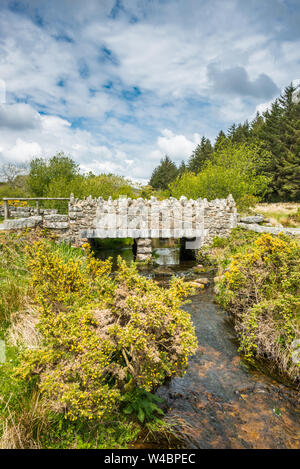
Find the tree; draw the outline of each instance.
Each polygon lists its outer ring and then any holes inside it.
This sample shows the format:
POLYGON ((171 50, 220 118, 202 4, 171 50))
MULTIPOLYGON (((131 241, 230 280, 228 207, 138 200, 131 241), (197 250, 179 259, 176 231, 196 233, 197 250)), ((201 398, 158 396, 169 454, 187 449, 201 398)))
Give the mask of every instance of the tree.
POLYGON ((3 181, 7 182, 10 187, 10 188, 14 189, 18 187, 22 187, 23 185, 23 179, 25 179, 20 176, 24 176, 26 172, 27 168, 27 164, 22 164, 11 162, 7 162, 9 163, 4 163, 1 167, 0 171, 0 175, 3 180, 3 181))
POLYGON ((228 133, 227 135, 229 139, 233 142, 238 143, 246 142, 249 140, 250 132, 250 126, 247 120, 242 124, 237 124, 239 125, 234 124, 228 129, 228 133))
POLYGON ((206 161, 209 160, 212 154, 213 150, 210 140, 205 137, 202 137, 201 142, 196 148, 193 153, 189 160, 188 165, 188 170, 193 172, 198 173, 202 170, 206 161))
POLYGON ((178 175, 179 175, 183 174, 186 170, 187 168, 185 163, 182 159, 182 161, 178 169, 178 175))
POLYGON ((263 196, 270 182, 270 178, 262 173, 261 166, 265 165, 270 156, 269 152, 262 150, 257 144, 237 143, 228 141, 212 154, 211 158, 206 162, 202 171, 197 174, 190 172, 185 172, 182 176, 177 178, 170 186, 171 192, 173 196, 178 198, 183 195, 190 198, 196 199, 200 197, 210 199, 221 198, 225 198, 231 193, 236 201, 239 208, 245 208, 255 200, 255 196, 263 196))
POLYGON ((158 190, 160 189, 164 190, 168 189, 169 184, 176 178, 178 174, 178 170, 175 163, 166 155, 161 161, 159 165, 154 170, 150 179, 149 184, 154 188, 158 190))
POLYGON ((258 135, 264 143, 265 148, 269 150, 272 154, 272 165, 270 170, 273 175, 272 195, 277 199, 282 200, 300 200, 300 103, 293 102, 293 94, 296 88, 292 84, 286 87, 282 95, 272 104, 271 109, 264 112, 264 122, 258 130, 258 135))
POLYGON ((47 189, 51 182, 58 179, 64 180, 64 184, 67 184, 79 174, 79 165, 73 160, 62 152, 60 152, 48 160, 41 158, 35 158, 30 163, 30 169, 27 183, 31 194, 34 196, 41 197, 46 195, 47 189))
POLYGON ((117 176, 112 174, 106 174, 94 175, 92 172, 87 175, 77 175, 66 184, 64 177, 58 177, 52 180, 47 187, 46 196, 49 197, 69 197, 71 192, 78 198, 83 198, 91 195, 93 198, 102 197, 106 199, 110 196, 114 199, 119 197, 121 195, 125 195, 132 198, 136 197, 136 192, 133 187, 131 182, 121 176, 117 176))
POLYGON ((276 183, 276 188, 279 196, 285 199, 300 200, 300 103, 294 102, 293 95, 296 89, 292 84, 286 88, 283 94, 279 99, 279 104, 281 107, 283 112, 283 116, 281 120, 281 131, 280 138, 283 150, 276 158, 276 170, 277 174, 276 183))
POLYGON ((221 130, 217 136, 215 142, 214 146, 214 150, 215 150, 219 149, 222 144, 226 141, 226 137, 225 133, 221 130))
POLYGON ((250 136, 254 139, 259 139, 262 126, 264 125, 264 119, 262 115, 258 112, 257 112, 256 116, 253 120, 250 125, 250 136))

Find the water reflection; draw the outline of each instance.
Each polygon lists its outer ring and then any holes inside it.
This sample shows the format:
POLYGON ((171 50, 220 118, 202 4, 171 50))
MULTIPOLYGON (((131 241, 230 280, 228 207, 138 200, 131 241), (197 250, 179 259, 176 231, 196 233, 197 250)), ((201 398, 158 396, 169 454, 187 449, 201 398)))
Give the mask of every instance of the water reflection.
POLYGON ((104 260, 110 257, 112 258, 113 266, 113 268, 115 268, 117 264, 117 259, 119 255, 128 263, 132 262, 134 259, 133 250, 132 252, 132 247, 123 247, 125 248, 115 249, 99 249, 95 252, 95 256, 99 259, 104 260))
POLYGON ((158 248, 154 250, 155 260, 155 262, 159 265, 178 265, 180 262, 180 248, 158 248))

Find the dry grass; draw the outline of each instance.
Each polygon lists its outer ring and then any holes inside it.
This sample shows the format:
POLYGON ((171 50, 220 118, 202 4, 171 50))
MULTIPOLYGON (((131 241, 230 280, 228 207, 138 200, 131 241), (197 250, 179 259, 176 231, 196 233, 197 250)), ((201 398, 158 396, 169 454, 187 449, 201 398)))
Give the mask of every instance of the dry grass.
POLYGON ((279 202, 281 203, 261 203, 256 205, 254 209, 259 212, 263 213, 274 212, 289 214, 297 212, 297 209, 300 208, 300 203, 289 202, 285 203, 279 202))
POLYGON ((251 212, 264 215, 273 226, 277 226, 280 225, 288 227, 300 227, 299 213, 297 217, 297 213, 300 209, 300 203, 287 202, 285 203, 279 202, 281 203, 265 203, 257 204, 251 212))
POLYGON ((24 404, 22 413, 16 416, 11 412, 9 410, 9 417, 4 420, 2 424, 2 435, 0 441, 0 449, 37 449, 41 448, 40 437, 42 433, 45 433, 49 425, 47 418, 47 408, 41 399, 39 393, 32 396, 31 400, 25 403, 24 404))
POLYGON ((25 311, 11 315, 11 324, 8 331, 8 340, 10 345, 18 347, 32 348, 36 348, 40 345, 41 339, 41 335, 37 329, 36 326, 38 322, 38 314, 32 307, 28 306, 25 311))

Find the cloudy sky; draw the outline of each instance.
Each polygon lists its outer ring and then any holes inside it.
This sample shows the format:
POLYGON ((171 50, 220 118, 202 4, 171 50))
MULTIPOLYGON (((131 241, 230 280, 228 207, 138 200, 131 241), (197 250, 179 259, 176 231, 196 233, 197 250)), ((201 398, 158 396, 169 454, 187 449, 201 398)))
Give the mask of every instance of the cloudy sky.
POLYGON ((62 150, 79 162, 82 169, 97 172, 112 172, 139 180, 146 180, 163 155, 167 154, 178 163, 189 156, 203 135, 213 140, 220 129, 226 130, 232 123, 252 119, 257 109, 263 110, 291 81, 300 77, 300 0, 36 0, 0 1, 0 162, 11 161, 25 162, 34 156, 48 157, 62 150))

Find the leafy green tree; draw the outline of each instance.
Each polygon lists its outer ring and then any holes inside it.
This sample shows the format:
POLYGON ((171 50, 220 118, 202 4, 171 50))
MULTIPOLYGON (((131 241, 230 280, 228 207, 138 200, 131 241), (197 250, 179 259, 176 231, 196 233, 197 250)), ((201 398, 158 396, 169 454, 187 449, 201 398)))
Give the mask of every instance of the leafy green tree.
POLYGON ((149 184, 154 188, 158 190, 160 189, 164 190, 168 189, 169 184, 176 178, 178 174, 178 170, 175 163, 166 155, 161 161, 159 165, 154 170, 150 179, 149 184))
POLYGON ((133 198, 137 196, 137 192, 130 181, 121 176, 117 176, 112 174, 105 174, 95 175, 90 172, 87 176, 79 175, 76 176, 68 182, 63 176, 53 179, 47 187, 46 193, 47 197, 69 197, 72 192, 77 198, 83 198, 90 195, 95 198, 98 197, 102 197, 106 199, 110 196, 113 198, 118 198, 121 194, 133 198))
POLYGON ((173 196, 178 198, 183 195, 187 197, 196 199, 200 197, 211 200, 217 198, 226 198, 231 192, 239 207, 246 208, 247 203, 245 201, 253 202, 255 196, 263 196, 270 182, 270 177, 262 173, 261 169, 270 157, 270 155, 266 150, 262 150, 257 144, 237 143, 228 141, 212 154, 211 159, 207 161, 202 171, 197 174, 190 172, 186 172, 169 185, 173 196))
POLYGON ((51 182, 63 178, 67 184, 79 174, 79 165, 73 160, 62 152, 61 152, 48 160, 41 158, 34 158, 30 163, 29 174, 27 180, 28 187, 31 194, 38 197, 46 196, 47 189, 51 182))
POLYGON ((213 151, 213 148, 211 144, 210 140, 205 137, 202 137, 200 144, 197 146, 189 160, 188 165, 188 170, 193 172, 198 173, 201 171, 204 166, 206 161, 210 159, 213 151))

